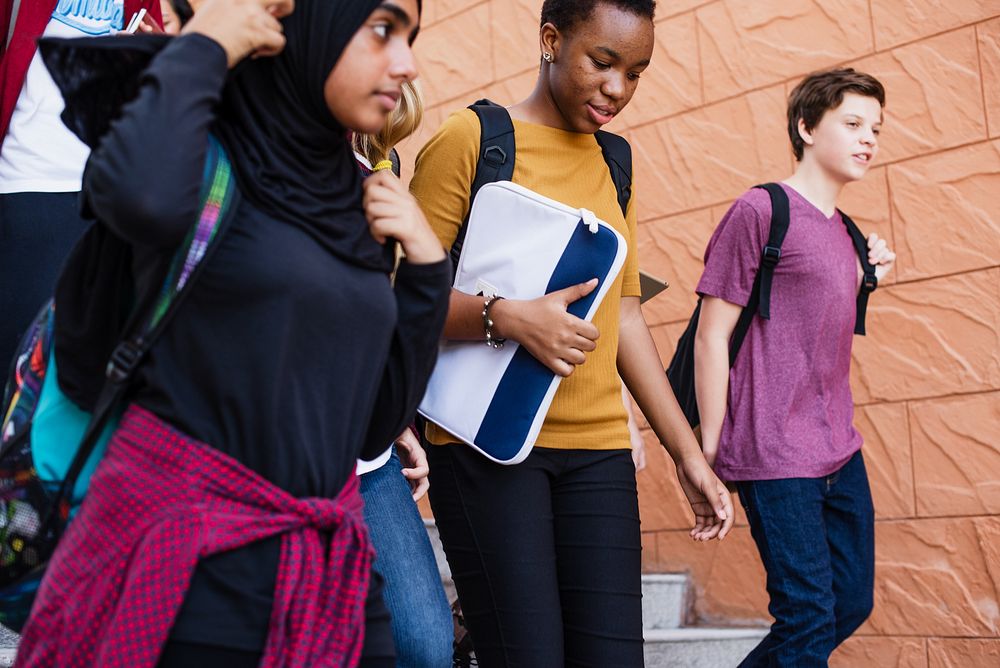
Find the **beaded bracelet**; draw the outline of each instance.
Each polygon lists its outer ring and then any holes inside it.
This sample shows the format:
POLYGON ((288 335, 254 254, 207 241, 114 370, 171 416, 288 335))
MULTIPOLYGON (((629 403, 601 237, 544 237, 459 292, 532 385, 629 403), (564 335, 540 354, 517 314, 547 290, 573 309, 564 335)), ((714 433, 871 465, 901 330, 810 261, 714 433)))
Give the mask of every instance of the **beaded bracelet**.
POLYGON ((482 315, 485 334, 485 341, 488 346, 495 349, 499 349, 504 346, 506 339, 495 336, 492 330, 494 323, 490 317, 489 313, 492 306, 498 301, 505 298, 499 295, 495 295, 485 299, 482 315))

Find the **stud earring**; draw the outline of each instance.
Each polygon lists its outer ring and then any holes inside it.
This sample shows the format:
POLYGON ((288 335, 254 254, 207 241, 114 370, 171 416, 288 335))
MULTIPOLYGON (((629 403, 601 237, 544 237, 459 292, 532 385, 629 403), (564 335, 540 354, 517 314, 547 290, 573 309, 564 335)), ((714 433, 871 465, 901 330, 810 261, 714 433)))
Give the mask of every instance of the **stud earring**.
POLYGON ((553 61, 553 56, 550 52, 547 52, 543 53, 543 59, 548 63, 552 63, 553 61))

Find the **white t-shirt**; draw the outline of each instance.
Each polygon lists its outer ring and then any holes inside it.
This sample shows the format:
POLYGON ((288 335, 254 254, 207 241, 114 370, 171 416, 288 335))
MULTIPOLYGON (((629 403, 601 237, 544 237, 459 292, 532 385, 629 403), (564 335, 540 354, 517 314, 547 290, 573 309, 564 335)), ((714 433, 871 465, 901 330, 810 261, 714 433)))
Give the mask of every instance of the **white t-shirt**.
MULTIPOLYGON (((89 154, 89 148, 67 129, 60 118, 65 105, 63 99, 37 51, 28 71, 0 152, 0 193, 29 192, 75 192, 81 189, 82 172, 89 154)), ((44 32, 45 37, 80 37, 106 35, 124 28, 124 0, 58 0, 56 8, 44 32)))
POLYGON ((387 463, 391 457, 392 447, 390 446, 387 450, 374 460, 366 461, 358 458, 357 462, 356 475, 362 475, 379 469, 387 463))

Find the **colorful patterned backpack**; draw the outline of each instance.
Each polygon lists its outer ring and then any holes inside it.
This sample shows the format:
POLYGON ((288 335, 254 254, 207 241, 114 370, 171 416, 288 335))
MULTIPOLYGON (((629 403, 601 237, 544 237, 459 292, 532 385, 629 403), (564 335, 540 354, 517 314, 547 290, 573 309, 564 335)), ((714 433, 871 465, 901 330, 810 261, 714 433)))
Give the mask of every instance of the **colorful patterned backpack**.
POLYGON ((165 281, 150 311, 136 320, 138 326, 113 350, 102 389, 92 414, 84 411, 63 394, 58 383, 54 347, 54 326, 57 306, 52 299, 42 310, 22 340, 4 391, 0 427, 0 624, 19 631, 25 622, 48 562, 77 505, 82 501, 91 475, 105 449, 123 408, 122 401, 135 371, 180 306, 225 228, 238 197, 231 165, 220 143, 210 136, 201 197, 200 217, 172 259, 165 281))

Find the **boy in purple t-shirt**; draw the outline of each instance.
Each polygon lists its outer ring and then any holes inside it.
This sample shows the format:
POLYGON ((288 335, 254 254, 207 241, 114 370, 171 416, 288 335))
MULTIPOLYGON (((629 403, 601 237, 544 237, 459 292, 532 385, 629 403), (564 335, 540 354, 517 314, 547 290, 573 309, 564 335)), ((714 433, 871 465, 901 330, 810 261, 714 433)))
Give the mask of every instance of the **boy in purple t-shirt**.
MULTIPOLYGON (((752 189, 737 200, 716 229, 706 251, 704 272, 697 289, 703 300, 695 344, 695 381, 704 453, 720 477, 736 484, 767 574, 770 611, 775 620, 768 635, 740 666, 825 666, 832 651, 864 622, 872 608, 874 569, 874 516, 868 480, 860 450, 862 439, 853 426, 849 371, 861 269, 852 241, 835 204, 844 185, 864 177, 876 155, 885 97, 883 86, 871 76, 846 68, 811 74, 798 85, 789 98, 788 131, 799 166, 782 184, 789 201, 790 223, 773 276, 769 321, 755 316, 732 369, 729 364, 729 342, 743 308, 748 302, 770 229, 771 201, 765 190, 752 189)), ((896 257, 874 233, 868 237, 869 258, 880 280, 891 268, 896 257)))

